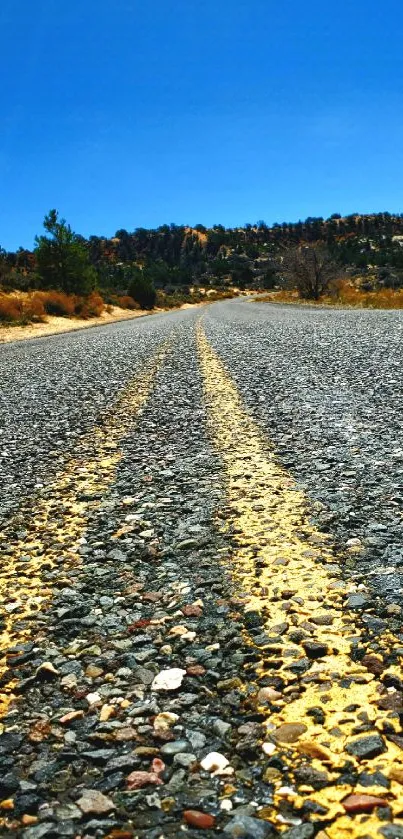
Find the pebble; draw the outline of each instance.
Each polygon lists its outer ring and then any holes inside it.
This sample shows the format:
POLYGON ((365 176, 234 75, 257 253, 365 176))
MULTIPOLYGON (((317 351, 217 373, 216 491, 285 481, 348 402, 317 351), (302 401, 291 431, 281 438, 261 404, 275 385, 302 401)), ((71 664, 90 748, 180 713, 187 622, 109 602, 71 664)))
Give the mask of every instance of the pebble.
POLYGON ((172 668, 170 669, 164 670, 157 674, 152 682, 151 689, 154 691, 171 691, 175 690, 181 686, 183 678, 186 674, 186 671, 180 668, 172 668))
POLYGON ((275 741, 286 743, 295 743, 307 730, 307 725, 300 723, 284 723, 273 731, 271 735, 275 741))
POLYGON ((186 740, 176 740, 178 741, 169 742, 161 747, 161 754, 165 757, 172 757, 176 755, 184 752, 188 752, 191 748, 191 744, 186 740))
POLYGON ((388 824, 379 828, 378 833, 380 837, 384 837, 386 839, 403 839, 403 825, 393 824, 388 824))
POLYGON ((184 819, 186 823, 194 827, 202 829, 212 829, 215 825, 215 817, 211 815, 195 810, 186 810, 183 814, 184 819))
POLYGON ((386 750, 384 742, 380 735, 371 735, 369 736, 363 737, 350 741, 346 744, 345 749, 348 754, 353 755, 361 759, 371 759, 381 754, 386 750))
POLYGON ((302 645, 309 659, 315 660, 323 657, 328 654, 328 649, 327 645, 314 641, 306 640, 302 641, 302 645))
POLYGON ((365 607, 368 603, 368 599, 366 596, 359 594, 353 594, 348 597, 346 605, 348 609, 361 609, 365 607))
POLYGON ((347 813, 353 814, 360 813, 369 813, 378 807, 383 807, 387 806, 387 800, 376 796, 361 794, 352 794, 343 800, 342 804, 347 813))
POLYGON ((160 785, 164 782, 160 779, 159 775, 154 772, 138 771, 133 771, 127 778, 127 783, 128 789, 133 790, 139 789, 149 785, 160 785))
POLYGON ((224 828, 224 833, 234 839, 268 839, 272 834, 272 830, 271 826, 260 820, 244 815, 236 815, 224 828))
POLYGON ((225 771, 229 768, 229 762, 227 758, 220 753, 216 752, 211 752, 202 759, 200 763, 201 767, 206 771, 211 773, 214 775, 218 775, 225 771))
POLYGON ((96 814, 98 815, 110 812, 115 809, 115 805, 112 800, 97 790, 88 789, 83 791, 82 796, 77 800, 77 805, 84 814, 96 814))
POLYGON ((257 695, 257 700, 259 704, 264 704, 277 701, 282 699, 282 694, 278 691, 273 688, 269 687, 265 687, 260 689, 257 695))
POLYGON ((217 734, 220 738, 225 739, 229 735, 232 730, 232 724, 220 719, 215 719, 212 724, 212 729, 215 734, 217 734))

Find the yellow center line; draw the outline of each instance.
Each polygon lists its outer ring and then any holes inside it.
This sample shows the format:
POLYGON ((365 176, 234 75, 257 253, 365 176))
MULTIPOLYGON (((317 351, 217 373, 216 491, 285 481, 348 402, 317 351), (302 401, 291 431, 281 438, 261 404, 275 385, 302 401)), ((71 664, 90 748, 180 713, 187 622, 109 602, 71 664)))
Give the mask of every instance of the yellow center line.
MULTIPOLYGON (((308 787, 302 796, 292 792, 278 792, 277 804, 286 796, 298 807, 308 797, 327 808, 325 833, 332 838, 362 836, 375 823, 379 829, 380 821, 373 815, 358 815, 353 819, 346 814, 341 801, 351 792, 381 795, 396 817, 403 814, 403 750, 383 736, 385 752, 373 758, 361 761, 345 749, 351 742, 367 735, 402 730, 397 712, 379 709, 380 681, 361 663, 350 657, 353 638, 363 641, 363 630, 353 614, 343 609, 348 587, 334 573, 334 559, 328 537, 313 526, 309 518, 307 500, 290 475, 279 465, 264 433, 245 409, 237 389, 199 324, 197 338, 210 435, 223 463, 228 514, 225 528, 231 532, 234 548, 232 574, 240 596, 246 596, 245 609, 260 612, 268 637, 281 637, 281 644, 268 644, 258 668, 257 677, 279 676, 283 684, 281 700, 275 702, 266 723, 268 740, 272 738, 278 752, 285 751, 295 766, 309 761, 312 767, 328 773, 329 786, 317 793, 308 787), (341 769, 348 762, 359 771, 381 772, 391 779, 390 790, 382 786, 336 785, 341 769), (300 676, 289 667, 307 657, 303 644, 309 642, 320 644, 326 651, 300 676), (290 723, 303 724, 303 732, 294 743, 278 743, 275 729, 290 723), (309 711, 319 707, 323 722, 318 723, 309 711)), ((386 632, 376 641, 385 656, 394 652, 397 665, 402 644, 390 633, 386 632)), ((268 810, 261 815, 275 821, 277 810, 268 810)), ((398 666, 385 666, 385 672, 400 674, 398 666)))
MULTIPOLYGON (((102 426, 96 427, 80 441, 80 448, 89 454, 87 458, 74 456, 69 460, 63 473, 52 482, 44 498, 38 498, 31 510, 23 515, 17 515, 0 536, 0 549, 3 542, 0 588, 0 605, 3 621, 0 636, 0 676, 1 680, 0 705, 0 716, 4 714, 14 696, 15 682, 7 665, 13 662, 13 655, 6 656, 11 647, 32 640, 31 622, 33 618, 40 618, 52 593, 52 586, 46 578, 46 571, 59 567, 60 573, 56 585, 70 585, 63 572, 79 561, 80 538, 84 535, 89 515, 101 502, 102 496, 113 482, 122 453, 119 447, 123 437, 132 427, 138 413, 151 395, 157 374, 172 344, 168 338, 161 346, 147 367, 134 377, 119 395, 105 416, 102 426)), ((17 652, 14 663, 19 663, 17 652)), ((38 637, 38 625, 34 637, 38 637)))

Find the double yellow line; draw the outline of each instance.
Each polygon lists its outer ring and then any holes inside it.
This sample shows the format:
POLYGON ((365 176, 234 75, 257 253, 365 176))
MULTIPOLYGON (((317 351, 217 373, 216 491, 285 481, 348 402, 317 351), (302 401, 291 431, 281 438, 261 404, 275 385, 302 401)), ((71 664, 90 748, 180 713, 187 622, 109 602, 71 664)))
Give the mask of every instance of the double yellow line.
MULTIPOLYGON (((363 629, 352 613, 345 610, 346 587, 332 571, 334 560, 328 538, 310 523, 306 499, 289 474, 279 465, 264 433, 245 408, 236 386, 198 323, 197 342, 211 440, 221 458, 226 495, 227 520, 225 525, 233 546, 233 579, 247 611, 258 611, 269 637, 282 636, 282 644, 263 646, 255 683, 276 673, 282 680, 282 697, 276 700, 267 719, 267 735, 279 752, 285 751, 295 765, 308 760, 313 768, 327 773, 329 786, 318 792, 308 788, 302 797, 281 788, 281 778, 272 780, 276 787, 276 806, 260 814, 277 824, 279 800, 287 796, 297 808, 307 798, 325 807, 326 836, 332 839, 377 834, 380 824, 376 816, 359 815, 353 820, 344 814, 343 800, 350 792, 380 795, 396 817, 403 813, 403 753, 393 741, 384 738, 384 752, 373 759, 360 761, 347 750, 367 718, 369 726, 380 732, 401 729, 397 715, 378 707, 380 682, 367 667, 351 658, 352 638, 365 640, 363 629), (360 771, 381 772, 389 778, 391 787, 338 785, 339 772, 347 761, 360 771), (302 677, 297 674, 298 665, 308 654, 303 640, 319 645, 322 652, 302 677), (298 724, 303 733, 292 743, 279 743, 275 731, 288 724, 298 724), (316 723, 311 710, 320 708, 320 714, 316 723)), ((81 497, 104 494, 113 482, 121 456, 120 444, 152 392, 158 372, 170 349, 171 342, 164 343, 150 364, 122 392, 103 423, 84 439, 83 451, 92 452, 86 459, 71 458, 62 476, 52 483, 52 492, 36 502, 24 538, 13 540, 12 525, 3 537, 14 548, 4 559, 1 582, 7 624, 0 641, 0 675, 5 675, 7 650, 14 644, 30 640, 30 619, 43 610, 52 591, 44 586, 43 567, 60 567, 60 585, 64 571, 79 560, 79 541, 87 526, 89 513, 99 502, 83 501, 81 497)), ((399 674, 399 641, 386 632, 376 642, 385 655, 374 654, 376 660, 395 655, 396 665, 384 670, 393 675, 399 674)), ((10 680, 0 698, 6 710, 15 686, 10 680)))
MULTIPOLYGON (((21 526, 13 520, 2 534, 1 544, 7 543, 8 547, 3 556, 0 580, 0 604, 4 619, 0 640, 0 677, 3 681, 8 670, 6 653, 13 647, 31 640, 31 621, 39 612, 44 611, 52 590, 46 577, 50 568, 61 567, 57 585, 62 584, 67 570, 79 560, 79 542, 88 524, 88 515, 100 502, 81 499, 93 496, 100 498, 112 483, 122 454, 120 446, 122 438, 131 429, 139 411, 146 403, 153 389, 157 374, 173 343, 169 338, 161 346, 139 374, 131 380, 104 417, 103 424, 95 428, 80 441, 83 457, 71 457, 61 476, 53 481, 47 489, 46 497, 38 498, 27 513, 21 526), (19 527, 26 532, 20 539, 14 536, 19 527)), ((12 698, 16 682, 11 678, 0 691, 0 716, 6 711, 12 698)), ((35 629, 35 641, 40 640, 35 629)), ((65 577, 65 585, 70 583, 65 577)))
MULTIPOLYGON (((303 733, 294 743, 284 747, 293 761, 301 762, 309 757, 312 767, 328 773, 329 787, 319 792, 308 790, 302 798, 292 792, 279 794, 300 807, 307 796, 328 809, 322 820, 332 822, 325 832, 332 839, 365 835, 382 826, 376 816, 357 816, 354 822, 345 813, 342 802, 350 792, 381 795, 397 817, 403 813, 402 785, 395 780, 400 774, 403 784, 403 752, 395 743, 385 739, 385 751, 374 759, 360 762, 345 749, 351 741, 358 738, 365 719, 380 732, 387 728, 398 733, 401 727, 398 715, 379 708, 379 682, 368 668, 350 658, 352 639, 360 638, 363 630, 352 614, 343 608, 347 594, 346 587, 332 572, 331 566, 334 562, 327 535, 321 533, 310 523, 306 499, 291 477, 278 463, 265 435, 244 407, 237 389, 199 324, 197 338, 211 440, 219 452, 224 469, 228 515, 225 527, 234 533, 233 578, 241 597, 246 595, 245 608, 260 613, 269 638, 283 636, 283 644, 268 644, 262 655, 257 674, 257 687, 260 677, 278 675, 283 681, 282 697, 267 720, 267 736, 276 739, 276 729, 285 724, 299 724, 303 733), (363 771, 384 773, 391 781, 389 790, 375 783, 372 787, 337 785, 341 767, 348 762, 363 771), (300 680, 297 674, 298 662, 307 658, 303 638, 317 643, 316 650, 322 653, 300 680), (311 710, 319 707, 323 723, 315 723, 311 710)), ((384 674, 401 675, 399 658, 402 644, 388 632, 375 640, 386 656, 395 653, 396 665, 385 669, 384 674)), ((265 815, 275 821, 278 810, 269 809, 265 815)), ((375 653, 373 662, 381 664, 381 656, 375 653)))

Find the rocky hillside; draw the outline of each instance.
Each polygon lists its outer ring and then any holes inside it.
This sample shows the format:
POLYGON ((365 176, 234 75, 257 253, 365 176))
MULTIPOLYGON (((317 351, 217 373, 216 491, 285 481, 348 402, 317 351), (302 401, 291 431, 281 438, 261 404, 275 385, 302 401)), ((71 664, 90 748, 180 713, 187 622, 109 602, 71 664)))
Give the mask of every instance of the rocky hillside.
MULTIPOLYGON (((353 214, 346 217, 334 213, 330 218, 310 217, 304 221, 267 225, 262 221, 239 228, 227 228, 219 224, 209 228, 200 225, 193 227, 172 224, 153 229, 138 228, 131 232, 120 228, 112 238, 93 235, 81 241, 88 250, 90 260, 97 272, 100 287, 124 291, 126 270, 134 265, 146 266, 156 288, 182 287, 192 285, 223 285, 231 283, 243 288, 272 287, 276 281, 273 262, 280 251, 299 244, 323 243, 350 272, 376 279, 383 284, 395 287, 403 286, 403 214, 380 213, 369 215, 353 214)), ((34 252, 21 248, 13 254, 0 249, 0 282, 3 287, 29 288, 35 286, 36 259, 34 252)))

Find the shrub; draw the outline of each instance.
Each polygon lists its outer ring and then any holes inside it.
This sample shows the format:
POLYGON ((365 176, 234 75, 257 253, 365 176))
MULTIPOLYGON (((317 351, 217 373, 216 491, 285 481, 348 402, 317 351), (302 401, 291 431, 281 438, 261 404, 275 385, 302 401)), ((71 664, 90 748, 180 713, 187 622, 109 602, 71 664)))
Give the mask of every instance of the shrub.
POLYGON ((139 304, 129 295, 120 295, 115 298, 117 306, 124 309, 135 310, 139 310, 140 308, 139 304))
POLYGON ((69 295, 64 292, 54 291, 49 291, 47 292, 42 292, 41 296, 46 313, 50 315, 66 317, 72 317, 75 313, 76 299, 74 295, 69 295))
POLYGON ((6 323, 17 322, 21 319, 21 306, 17 298, 6 295, 0 295, 0 322, 6 323))
POLYGON ((301 298, 309 300, 319 300, 321 296, 328 292, 341 276, 341 271, 331 254, 323 244, 305 245, 290 249, 283 254, 279 266, 279 270, 288 287, 297 289, 301 298))
POLYGON ((128 288, 129 296, 133 297, 142 309, 152 309, 155 307, 156 299, 156 290, 146 271, 134 270, 128 288))
POLYGON ((47 322, 46 311, 42 297, 39 293, 35 293, 30 295, 22 301, 22 318, 23 322, 47 322))
POLYGON ((75 312, 80 318, 85 319, 93 317, 99 317, 105 309, 105 304, 103 299, 98 292, 94 291, 87 297, 80 297, 76 298, 75 312))

